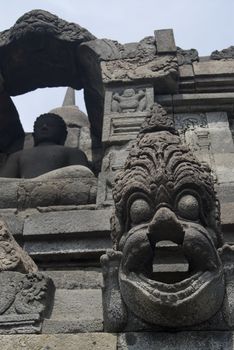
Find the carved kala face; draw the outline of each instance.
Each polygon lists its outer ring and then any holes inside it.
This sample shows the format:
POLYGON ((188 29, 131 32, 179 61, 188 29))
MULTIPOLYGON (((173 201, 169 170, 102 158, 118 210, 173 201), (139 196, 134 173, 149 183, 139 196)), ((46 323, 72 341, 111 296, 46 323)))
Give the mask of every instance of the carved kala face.
POLYGON ((125 169, 117 178, 114 196, 120 231, 116 237, 117 249, 122 251, 123 255, 119 275, 121 294, 126 304, 132 312, 145 321, 157 325, 172 327, 188 326, 202 322, 213 316, 221 307, 224 295, 224 281, 222 265, 217 250, 221 240, 219 229, 219 215, 211 178, 208 170, 197 161, 186 147, 182 146, 178 137, 164 131, 145 135, 138 138, 138 143, 130 154, 125 169), (154 271, 157 266, 157 246, 164 241, 170 241, 176 244, 187 260, 188 266, 188 271, 178 278, 169 282, 162 281, 154 271))

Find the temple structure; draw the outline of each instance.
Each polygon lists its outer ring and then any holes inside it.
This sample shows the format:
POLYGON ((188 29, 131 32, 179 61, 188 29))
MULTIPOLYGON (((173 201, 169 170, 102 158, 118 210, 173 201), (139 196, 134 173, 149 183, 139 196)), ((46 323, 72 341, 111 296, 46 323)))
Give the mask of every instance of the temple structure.
POLYGON ((234 313, 234 157, 234 47, 211 53, 209 57, 200 57, 196 49, 177 48, 172 29, 157 30, 139 42, 123 44, 109 39, 99 39, 77 24, 69 23, 46 11, 36 10, 22 15, 12 28, 0 33, 0 281, 0 338, 2 350, 14 349, 100 349, 105 350, 176 349, 233 349, 234 313), (25 134, 11 96, 27 93, 38 88, 68 86, 63 106, 52 110, 35 124, 34 134, 25 134), (75 104, 74 90, 84 89, 87 117, 75 104))

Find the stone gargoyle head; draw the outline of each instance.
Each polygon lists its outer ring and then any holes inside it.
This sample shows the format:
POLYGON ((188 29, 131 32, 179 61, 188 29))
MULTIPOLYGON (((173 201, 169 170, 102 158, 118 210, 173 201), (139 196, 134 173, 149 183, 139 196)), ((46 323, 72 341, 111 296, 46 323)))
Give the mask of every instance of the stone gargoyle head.
POLYGON ((217 249, 223 244, 220 229, 219 204, 214 189, 212 177, 208 166, 199 162, 188 148, 183 144, 174 128, 173 120, 159 104, 153 104, 152 113, 144 122, 135 143, 130 152, 123 170, 118 174, 113 191, 115 206, 115 211, 112 236, 114 245, 114 249, 106 253, 101 259, 103 267, 104 283, 103 293, 104 301, 104 317, 106 329, 118 331, 124 328, 127 322, 129 312, 148 324, 165 327, 184 327, 198 324, 210 319, 221 307, 224 298, 225 290, 223 267, 217 249), (177 282, 167 283, 157 280, 153 272, 153 265, 155 260, 156 246, 163 241, 171 241, 180 246, 189 266, 187 274, 177 282))

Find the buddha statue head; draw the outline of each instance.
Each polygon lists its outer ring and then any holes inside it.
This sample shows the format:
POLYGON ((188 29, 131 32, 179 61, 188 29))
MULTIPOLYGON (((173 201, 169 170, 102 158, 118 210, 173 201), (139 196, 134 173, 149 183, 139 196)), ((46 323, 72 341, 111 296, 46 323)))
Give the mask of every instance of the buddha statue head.
POLYGON ((34 139, 34 145, 36 146, 42 143, 49 143, 61 145, 64 145, 67 135, 67 129, 66 124, 63 119, 59 115, 52 113, 46 113, 41 115, 36 119, 36 120, 34 124, 34 131, 33 135, 34 139))

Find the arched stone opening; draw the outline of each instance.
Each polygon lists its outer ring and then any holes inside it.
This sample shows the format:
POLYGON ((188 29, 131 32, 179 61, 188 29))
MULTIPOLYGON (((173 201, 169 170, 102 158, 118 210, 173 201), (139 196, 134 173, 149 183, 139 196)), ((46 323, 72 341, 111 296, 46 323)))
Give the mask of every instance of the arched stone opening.
POLYGON ((18 114, 10 97, 29 92, 38 88, 48 87, 69 86, 77 90, 84 89, 84 96, 87 110, 91 126, 91 131, 93 154, 93 161, 97 163, 97 149, 101 150, 101 142, 104 96, 104 91, 101 74, 100 62, 97 49, 84 47, 86 42, 95 40, 95 37, 85 29, 76 24, 67 22, 45 11, 39 10, 33 10, 19 18, 13 27, 5 31, 0 33, 0 73, 3 79, 1 99, 0 102, 0 134, 4 135, 5 142, 0 143, 1 152, 12 152, 12 144, 16 145, 13 150, 21 148, 21 144, 18 140, 23 137, 23 129, 20 122, 18 114))

